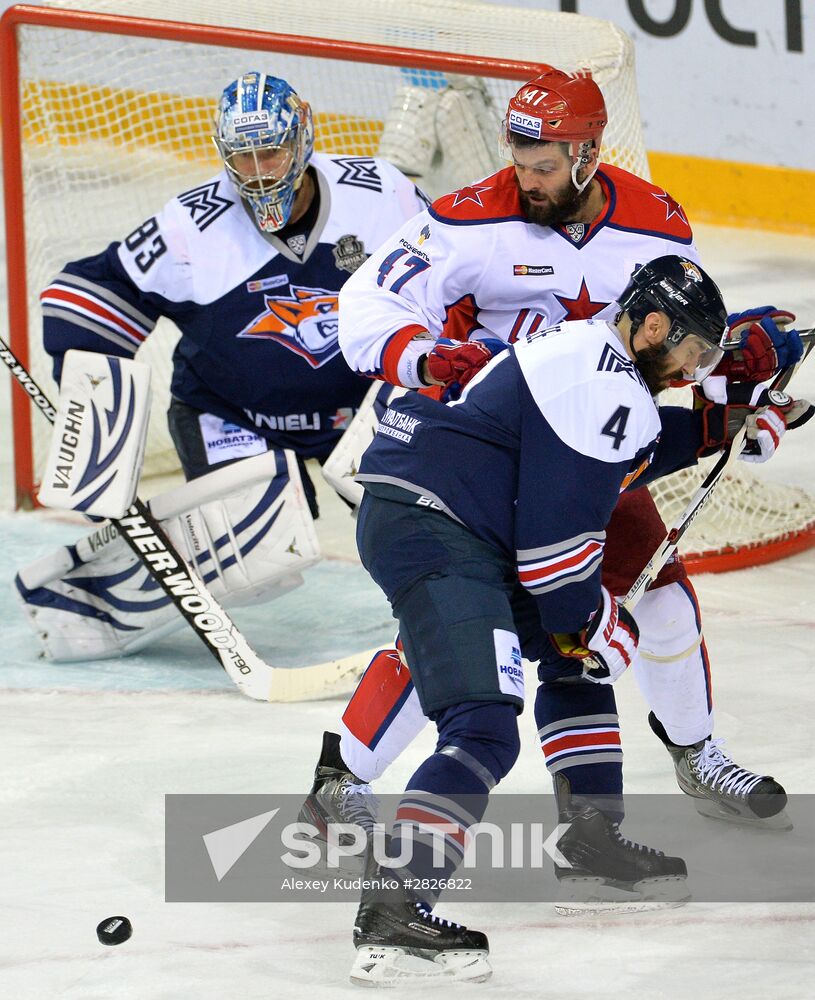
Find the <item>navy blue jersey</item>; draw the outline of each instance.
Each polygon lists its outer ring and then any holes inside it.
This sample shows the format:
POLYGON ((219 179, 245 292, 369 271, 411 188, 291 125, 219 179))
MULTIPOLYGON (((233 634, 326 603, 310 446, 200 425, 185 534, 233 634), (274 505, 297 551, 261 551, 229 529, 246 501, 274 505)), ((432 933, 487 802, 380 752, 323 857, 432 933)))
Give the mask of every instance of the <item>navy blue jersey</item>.
POLYGON ((380 421, 378 433, 364 456, 357 479, 369 490, 392 495, 393 487, 409 491, 421 505, 437 507, 516 560, 520 581, 537 599, 543 627, 549 632, 575 631, 583 627, 599 601, 605 530, 621 491, 693 463, 700 436, 698 416, 682 407, 657 409, 636 368, 626 354, 614 328, 604 322, 586 321, 562 324, 534 336, 495 358, 468 386, 460 400, 446 405, 412 392, 393 402, 380 421))
POLYGON ((337 346, 338 292, 349 276, 386 237, 425 205, 413 184, 387 162, 371 158, 312 156, 311 167, 319 192, 319 211, 310 232, 288 238, 261 233, 225 173, 171 200, 159 214, 99 255, 70 263, 42 294, 45 349, 53 356, 55 378, 59 378, 64 351, 73 348, 131 357, 163 316, 172 320, 182 333, 173 358, 172 394, 185 403, 256 431, 277 445, 294 449, 302 457, 325 457, 349 422, 370 383, 350 370, 337 346))

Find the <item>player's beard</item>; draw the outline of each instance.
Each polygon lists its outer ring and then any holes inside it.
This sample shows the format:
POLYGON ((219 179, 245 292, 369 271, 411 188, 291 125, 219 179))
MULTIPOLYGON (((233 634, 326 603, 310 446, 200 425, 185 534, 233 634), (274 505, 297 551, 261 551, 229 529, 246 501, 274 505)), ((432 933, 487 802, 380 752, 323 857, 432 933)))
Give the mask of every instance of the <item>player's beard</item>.
POLYGON ((590 186, 587 187, 580 193, 570 179, 556 193, 547 195, 543 201, 533 201, 521 187, 516 177, 521 207, 528 220, 534 224, 551 227, 562 225, 576 220, 580 215, 589 197, 590 186))
POLYGON ((672 382, 680 380, 684 378, 682 371, 672 366, 661 347, 649 347, 638 351, 636 357, 636 366, 652 396, 655 396, 669 387, 672 382))

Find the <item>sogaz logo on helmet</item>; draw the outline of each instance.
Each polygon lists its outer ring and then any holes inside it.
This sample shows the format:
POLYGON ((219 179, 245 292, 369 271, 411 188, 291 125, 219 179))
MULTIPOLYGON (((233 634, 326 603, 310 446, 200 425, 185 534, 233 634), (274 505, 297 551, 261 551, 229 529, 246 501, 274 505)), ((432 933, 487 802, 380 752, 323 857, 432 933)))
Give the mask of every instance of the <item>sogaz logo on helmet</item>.
POLYGON ((509 122, 510 130, 536 138, 540 138, 542 125, 542 120, 537 117, 524 114, 515 110, 511 110, 509 116, 509 122))
POLYGON ((263 129, 271 129, 272 125, 269 110, 258 110, 234 115, 233 120, 233 127, 235 132, 238 133, 263 129))

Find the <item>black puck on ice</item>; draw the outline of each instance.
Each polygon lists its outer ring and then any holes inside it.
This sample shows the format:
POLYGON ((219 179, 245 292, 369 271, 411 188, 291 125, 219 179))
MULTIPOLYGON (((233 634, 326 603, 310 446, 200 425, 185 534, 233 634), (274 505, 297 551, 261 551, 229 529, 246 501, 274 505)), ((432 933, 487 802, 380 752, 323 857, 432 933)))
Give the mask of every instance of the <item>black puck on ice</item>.
POLYGON ((103 945, 110 946, 117 945, 122 943, 130 938, 132 934, 132 926, 130 920, 124 916, 112 916, 104 920, 97 926, 96 931, 98 939, 103 945))

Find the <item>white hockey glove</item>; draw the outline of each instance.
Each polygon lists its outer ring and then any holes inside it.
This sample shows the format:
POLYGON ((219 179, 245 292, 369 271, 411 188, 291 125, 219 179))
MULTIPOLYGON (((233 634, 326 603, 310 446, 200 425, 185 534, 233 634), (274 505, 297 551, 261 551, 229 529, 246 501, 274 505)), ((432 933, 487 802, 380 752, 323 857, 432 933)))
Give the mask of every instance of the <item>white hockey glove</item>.
POLYGON ((617 680, 634 660, 639 640, 639 629, 632 615, 620 605, 605 587, 601 587, 600 603, 587 624, 578 634, 558 633, 552 635, 551 639, 558 652, 565 656, 583 660, 583 678, 594 683, 609 684, 617 680))
MULTIPOLYGON (((151 500, 150 507, 183 557, 201 577, 216 598, 228 607, 268 601, 302 584, 301 571, 319 561, 319 547, 293 452, 272 451, 225 467, 151 500)), ((48 658, 65 661, 102 659, 132 653, 183 626, 183 619, 109 521, 88 536, 20 570, 15 580, 18 596, 48 658)))
POLYGON ((767 461, 776 451, 786 430, 799 428, 813 416, 815 408, 808 400, 795 400, 786 393, 750 383, 730 383, 720 376, 711 376, 694 388, 695 408, 703 410, 703 444, 697 454, 702 457, 712 454, 729 444, 744 424, 747 424, 747 440, 739 458, 745 462, 760 463, 767 461))

